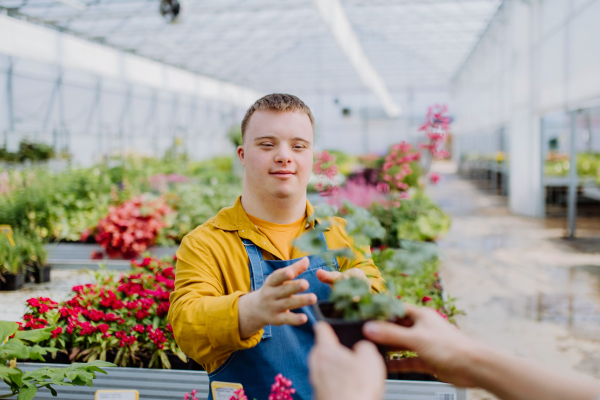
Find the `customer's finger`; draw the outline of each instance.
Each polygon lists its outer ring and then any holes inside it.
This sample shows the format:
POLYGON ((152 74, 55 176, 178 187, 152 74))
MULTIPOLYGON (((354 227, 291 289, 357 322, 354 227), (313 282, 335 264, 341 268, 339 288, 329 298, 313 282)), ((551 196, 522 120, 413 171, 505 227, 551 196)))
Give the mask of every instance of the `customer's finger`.
POLYGON ((365 337, 377 343, 389 346, 395 349, 401 348, 407 350, 414 350, 415 341, 418 337, 414 333, 412 328, 403 327, 392 323, 380 321, 371 321, 364 324, 363 331, 365 337))
POLYGON ((315 344, 320 346, 321 344, 326 346, 331 345, 339 345, 339 340, 332 327, 328 323, 324 322, 317 322, 313 328, 315 332, 315 344))
POLYGON ((303 279, 298 279, 291 281, 287 281, 280 285, 274 288, 272 293, 276 299, 280 299, 287 298, 295 294, 303 292, 307 290, 310 286, 307 280, 303 279))
POLYGON ((343 274, 337 271, 328 271, 320 269, 316 271, 316 274, 317 278, 322 282, 331 285, 337 281, 342 275, 343 274))

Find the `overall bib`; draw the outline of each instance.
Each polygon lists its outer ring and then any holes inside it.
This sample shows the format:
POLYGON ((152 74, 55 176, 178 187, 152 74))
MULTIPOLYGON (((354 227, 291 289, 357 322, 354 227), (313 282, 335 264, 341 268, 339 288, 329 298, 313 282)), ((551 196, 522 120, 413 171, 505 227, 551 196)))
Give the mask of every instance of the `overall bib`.
MULTIPOLYGON (((308 322, 300 326, 266 326, 260 343, 255 347, 235 352, 218 368, 209 375, 210 381, 241 383, 248 399, 267 400, 276 375, 280 373, 292 381, 292 386, 296 391, 293 399, 312 400, 312 389, 309 382, 307 360, 308 354, 314 342, 313 324, 317 321, 312 307, 303 307, 292 312, 301 312, 307 314, 308 322)), ((248 240, 242 239, 248 255, 252 291, 260 289, 268 275, 281 268, 289 266, 301 259, 283 260, 264 260, 260 248, 248 240)), ((317 269, 339 270, 336 258, 328 265, 320 256, 310 255, 308 269, 296 278, 308 280, 310 287, 305 293, 315 293, 319 301, 328 299, 331 291, 330 287, 317 279, 316 274, 317 269)), ((324 250, 328 251, 324 235, 321 231, 319 237, 324 244, 324 250)), ((208 399, 212 400, 212 390, 210 390, 208 399)))

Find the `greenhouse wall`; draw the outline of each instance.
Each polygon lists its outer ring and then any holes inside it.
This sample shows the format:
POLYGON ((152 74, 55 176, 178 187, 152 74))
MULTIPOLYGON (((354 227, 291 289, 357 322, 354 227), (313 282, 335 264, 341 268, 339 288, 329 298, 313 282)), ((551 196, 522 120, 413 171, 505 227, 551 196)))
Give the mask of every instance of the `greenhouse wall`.
POLYGON ((0 144, 13 151, 22 139, 46 142, 53 145, 57 151, 67 150, 78 164, 89 165, 107 156, 120 156, 129 154, 162 155, 165 150, 174 146, 198 159, 234 151, 226 133, 240 121, 246 108, 262 94, 256 91, 205 77, 55 31, 51 29, 0 15, 0 144))
MULTIPOLYGON (((600 43, 597 39, 600 35, 600 0, 571 0, 537 1, 507 0, 503 4, 467 60, 454 79, 452 93, 455 119, 454 132, 460 137, 455 142, 455 158, 463 157, 473 148, 469 144, 474 136, 488 137, 494 132, 504 128, 509 144, 507 149, 510 166, 510 208, 518 214, 540 217, 544 214, 543 199, 541 141, 541 120, 544 115, 559 110, 571 111, 594 106, 600 103, 600 43)), ((484 144, 479 146, 480 153, 501 150, 484 144)))

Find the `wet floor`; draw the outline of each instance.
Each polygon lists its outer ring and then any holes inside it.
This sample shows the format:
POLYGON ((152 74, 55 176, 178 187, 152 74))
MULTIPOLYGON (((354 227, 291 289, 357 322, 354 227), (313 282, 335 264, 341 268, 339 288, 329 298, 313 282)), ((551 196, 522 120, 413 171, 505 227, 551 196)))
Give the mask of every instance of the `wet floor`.
MULTIPOLYGON (((582 239, 564 240, 564 227, 543 220, 516 216, 509 212, 505 198, 490 195, 452 174, 446 174, 438 186, 430 189, 430 194, 453 218, 452 230, 439 242, 445 253, 443 276, 450 296, 458 298, 457 305, 466 311, 467 315, 459 318, 460 328, 470 336, 511 353, 560 370, 577 372, 600 378, 600 229, 581 230, 582 239)), ((494 398, 483 391, 471 391, 470 400, 494 398)))

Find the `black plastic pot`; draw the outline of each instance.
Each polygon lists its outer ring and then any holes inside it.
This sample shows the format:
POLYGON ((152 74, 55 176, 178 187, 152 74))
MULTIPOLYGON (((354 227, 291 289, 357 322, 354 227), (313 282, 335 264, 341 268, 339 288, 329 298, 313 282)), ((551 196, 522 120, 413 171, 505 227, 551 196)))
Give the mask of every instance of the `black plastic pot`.
MULTIPOLYGON (((57 351, 53 357, 52 353, 49 353, 43 356, 44 360, 45 363, 58 364, 70 364, 71 362, 69 358, 67 353, 61 351, 57 351)), ((34 360, 30 360, 30 362, 40 362, 35 360, 34 360)))
POLYGON ((16 274, 4 274, 0 280, 0 289, 9 291, 10 290, 16 290, 20 289, 23 285, 23 273, 16 274))
POLYGON ((52 266, 45 266, 40 268, 38 267, 28 267, 25 280, 27 282, 33 282, 38 284, 48 282, 50 282, 50 278, 52 266))
POLYGON ((171 365, 171 369, 183 370, 187 370, 188 368, 188 361, 185 362, 180 359, 177 355, 169 353, 167 353, 167 357, 171 365))
MULTIPOLYGON (((367 340, 363 334, 362 329, 367 320, 355 321, 350 321, 344 320, 334 308, 334 303, 329 301, 321 301, 313 306, 317 319, 329 323, 340 340, 340 343, 349 348, 352 348, 355 344, 361 340, 367 340)), ((387 346, 377 345, 378 349, 384 358, 386 358, 388 350, 387 346)))
MULTIPOLYGON (((367 340, 362 333, 362 329, 367 320, 357 321, 345 321, 334 308, 334 303, 329 301, 321 301, 313 306, 317 319, 329 323, 338 337, 340 343, 351 349, 359 340, 367 340)), ((431 375, 423 373, 388 373, 388 379, 422 381, 437 381, 437 379, 431 375)), ((388 360, 387 354, 389 350, 387 346, 375 344, 385 360, 388 360)))

